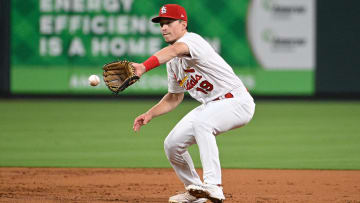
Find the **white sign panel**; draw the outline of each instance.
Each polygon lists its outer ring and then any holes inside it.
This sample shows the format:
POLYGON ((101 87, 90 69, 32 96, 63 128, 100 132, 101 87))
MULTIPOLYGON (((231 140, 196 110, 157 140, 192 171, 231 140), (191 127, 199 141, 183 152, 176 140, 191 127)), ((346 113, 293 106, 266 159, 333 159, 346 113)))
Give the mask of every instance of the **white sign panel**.
POLYGON ((266 69, 314 69, 315 63, 315 0, 252 0, 249 9, 247 23, 247 33, 254 55, 261 66, 266 69))

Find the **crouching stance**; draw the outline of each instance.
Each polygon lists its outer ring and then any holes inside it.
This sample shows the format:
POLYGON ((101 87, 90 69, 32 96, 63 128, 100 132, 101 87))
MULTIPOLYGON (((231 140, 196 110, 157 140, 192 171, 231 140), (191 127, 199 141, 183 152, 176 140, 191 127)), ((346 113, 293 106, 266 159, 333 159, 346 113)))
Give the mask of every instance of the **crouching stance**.
POLYGON ((137 131, 152 119, 175 109, 182 101, 186 91, 201 104, 181 119, 165 139, 164 144, 165 153, 177 175, 184 184, 187 192, 169 197, 169 202, 174 203, 182 202, 201 203, 209 200, 215 203, 223 202, 225 198, 222 188, 222 181, 218 147, 216 141, 216 135, 245 125, 252 119, 255 109, 255 103, 240 79, 235 75, 232 69, 201 36, 187 31, 187 16, 184 8, 175 4, 168 4, 161 7, 159 15, 151 20, 155 23, 160 23, 161 31, 164 39, 169 45, 156 53, 143 63, 133 63, 136 73, 139 77, 146 72, 166 62, 168 77, 168 92, 158 103, 145 113, 135 119, 133 129, 137 131), (194 144, 198 145, 203 172, 203 183, 197 173, 187 148, 194 144))

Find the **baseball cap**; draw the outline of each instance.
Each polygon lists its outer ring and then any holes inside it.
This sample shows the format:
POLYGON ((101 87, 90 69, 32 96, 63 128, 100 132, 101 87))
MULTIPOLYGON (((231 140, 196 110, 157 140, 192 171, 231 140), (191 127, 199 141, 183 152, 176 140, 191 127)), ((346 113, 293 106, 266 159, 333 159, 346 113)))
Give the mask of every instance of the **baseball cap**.
POLYGON ((157 23, 159 23, 161 18, 166 18, 177 19, 187 21, 187 15, 185 10, 182 6, 175 4, 166 4, 160 8, 159 15, 159 16, 153 18, 152 21, 152 22, 157 23))

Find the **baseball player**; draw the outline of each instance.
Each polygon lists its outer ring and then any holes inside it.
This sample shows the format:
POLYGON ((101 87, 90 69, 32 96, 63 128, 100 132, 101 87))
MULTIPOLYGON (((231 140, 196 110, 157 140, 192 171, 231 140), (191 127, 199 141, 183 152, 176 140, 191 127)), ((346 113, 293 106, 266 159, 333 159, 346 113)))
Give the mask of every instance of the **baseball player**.
POLYGON ((175 4, 168 4, 161 7, 158 16, 151 20, 155 23, 160 23, 161 31, 164 39, 169 45, 159 51, 142 63, 133 63, 135 73, 139 76, 162 64, 166 63, 168 78, 168 93, 155 105, 145 113, 135 118, 133 127, 134 131, 139 131, 142 125, 149 123, 153 118, 169 112, 176 108, 182 102, 185 90, 201 104, 181 119, 168 135, 163 143, 166 155, 177 175, 184 184, 186 189, 185 193, 176 195, 169 198, 169 202, 174 203, 182 202, 201 203, 209 200, 215 203, 223 202, 225 198, 223 193, 220 161, 216 138, 219 134, 245 125, 252 119, 255 109, 255 103, 240 79, 235 75, 232 69, 201 36, 187 31, 187 15, 184 8, 175 4), (203 171, 203 183, 195 170, 193 162, 187 148, 194 144, 198 144, 203 171))

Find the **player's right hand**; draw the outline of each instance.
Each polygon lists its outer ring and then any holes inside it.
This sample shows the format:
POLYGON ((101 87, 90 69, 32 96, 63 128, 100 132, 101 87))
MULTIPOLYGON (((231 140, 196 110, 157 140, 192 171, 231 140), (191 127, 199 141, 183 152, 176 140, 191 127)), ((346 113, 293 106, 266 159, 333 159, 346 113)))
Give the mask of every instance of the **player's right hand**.
POLYGON ((143 113, 145 114, 142 114, 136 118, 135 118, 133 126, 133 130, 136 132, 140 130, 141 126, 145 125, 150 122, 150 121, 152 118, 153 117, 149 114, 147 113, 143 113))

